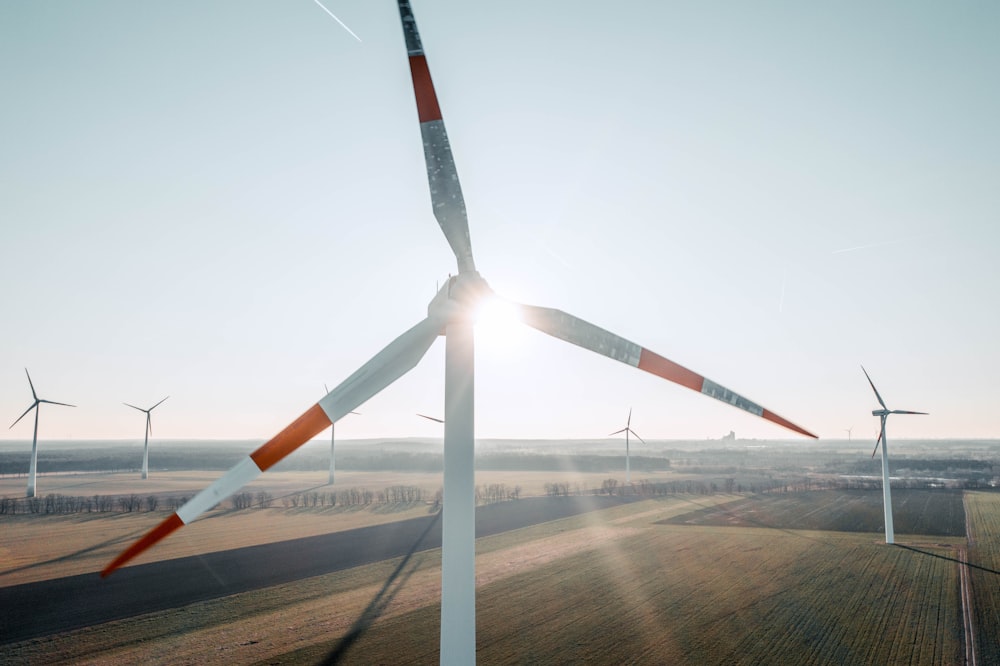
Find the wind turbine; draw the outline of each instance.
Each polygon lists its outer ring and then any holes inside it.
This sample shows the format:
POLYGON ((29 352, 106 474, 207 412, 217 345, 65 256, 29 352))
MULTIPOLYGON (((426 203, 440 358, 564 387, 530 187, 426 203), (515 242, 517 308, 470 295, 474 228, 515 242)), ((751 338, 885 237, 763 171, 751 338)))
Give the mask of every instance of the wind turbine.
POLYGON ((853 428, 854 427, 843 429, 848 433, 849 437, 849 443, 851 440, 851 436, 853 428))
POLYGON ((148 443, 151 432, 151 411, 164 402, 169 396, 163 399, 148 409, 144 409, 128 403, 123 404, 146 414, 146 425, 142 468, 141 477, 144 480, 148 478, 148 443))
MULTIPOLYGON (((439 336, 445 336, 444 484, 440 655, 442 663, 471 664, 475 662, 475 612, 474 363, 474 327, 478 311, 499 300, 475 267, 463 196, 442 116, 409 0, 397 0, 407 49, 423 145, 433 212, 457 260, 458 274, 450 277, 427 306, 427 317, 403 333, 296 420, 118 556, 101 572, 104 577, 253 480, 288 454, 411 370, 439 336)), ((547 334, 699 392, 809 437, 815 435, 736 393, 692 371, 604 329, 556 309, 506 302, 517 311, 524 323, 547 334)))
POLYGON ((26 495, 29 498, 34 497, 36 493, 37 447, 37 440, 39 413, 39 405, 43 403, 64 406, 75 407, 75 405, 47 400, 38 398, 29 374, 26 368, 25 369, 34 400, 31 406, 8 427, 11 428, 33 409, 35 410, 35 419, 32 446, 26 495))
POLYGON ((874 385, 867 372, 862 366, 863 371, 871 386, 882 409, 872 411, 872 416, 879 416, 881 421, 880 435, 878 436, 872 456, 873 459, 881 442, 882 452, 883 494, 884 504, 885 530, 886 544, 894 544, 894 537, 890 483, 886 437, 886 422, 889 414, 913 414, 924 415, 928 413, 903 410, 889 410, 874 385))
MULTIPOLYGON (((330 453, 329 474, 328 485, 333 485, 335 478, 335 424, 331 422, 331 442, 330 453)), ((350 414, 359 415, 359 413, 351 410, 350 414)), ((329 390, 324 383, 324 388, 328 394, 329 390)))
POLYGON ((613 432, 608 436, 613 436, 624 432, 626 436, 626 484, 630 484, 630 473, 629 450, 629 434, 633 435, 638 439, 645 444, 645 442, 635 431, 630 428, 630 423, 632 410, 630 407, 626 427, 618 431, 613 432))

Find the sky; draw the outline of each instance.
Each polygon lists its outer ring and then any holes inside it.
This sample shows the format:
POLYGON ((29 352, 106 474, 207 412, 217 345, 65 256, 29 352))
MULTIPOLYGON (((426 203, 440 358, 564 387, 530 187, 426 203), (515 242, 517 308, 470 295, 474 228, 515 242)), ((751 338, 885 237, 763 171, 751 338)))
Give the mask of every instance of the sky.
MULTIPOLYGON (((875 439, 877 403, 860 369, 863 363, 890 408, 931 412, 890 419, 890 438, 1000 438, 1000 307, 1000 187, 1000 4, 993 2, 568 2, 412 1, 463 186, 478 270, 498 293, 513 300, 565 310, 690 368, 825 438, 875 439)), ((32 403, 25 366, 41 398, 78 405, 75 409, 42 405, 39 439, 142 439, 145 418, 121 402, 147 407, 170 395, 153 414, 153 437, 268 439, 419 319, 456 262, 432 215, 412 88, 396 4, 390 1, 327 0, 324 4, 361 39, 355 39, 312 0, 6 2, 0 11, 0 412, 10 424, 32 403)), ((524 328, 477 341, 476 434, 490 438, 599 438, 624 426, 627 413, 643 439, 796 438, 790 431, 634 369, 524 328)), ((443 339, 417 368, 336 425, 338 438, 438 436, 441 427, 414 414, 443 415, 443 339)), ((30 415, 0 438, 31 439, 30 415)))

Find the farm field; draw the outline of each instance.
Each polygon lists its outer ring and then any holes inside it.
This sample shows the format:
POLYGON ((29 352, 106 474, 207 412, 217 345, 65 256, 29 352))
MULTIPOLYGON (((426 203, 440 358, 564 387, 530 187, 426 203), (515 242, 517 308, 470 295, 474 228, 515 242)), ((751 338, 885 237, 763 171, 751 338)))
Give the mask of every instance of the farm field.
MULTIPOLYGON (((943 537, 917 550, 885 547, 870 535, 761 528, 676 525, 663 522, 717 504, 732 502, 735 496, 676 496, 643 501, 477 540, 478 653, 481 663, 644 663, 951 664, 961 661, 958 574, 953 547, 965 541, 943 537)), ((2 647, 5 663, 317 663, 339 650, 348 663, 437 663, 439 551, 426 551, 405 561, 398 559, 41 639, 2 647), (355 628, 353 640, 342 640, 355 628)))
MULTIPOLYGON (((769 527, 782 529, 874 533, 885 532, 882 490, 818 490, 789 493, 781 493, 743 497, 730 503, 671 518, 673 524, 758 527, 769 527)), ((892 489, 894 527, 897 534, 961 537, 965 535, 966 528, 962 492, 939 489, 932 490, 892 489)))
POLYGON ((993 492, 969 492, 966 496, 966 504, 969 517, 970 542, 968 549, 968 561, 974 566, 969 569, 976 627, 975 639, 979 656, 993 655, 993 660, 982 659, 980 663, 1000 664, 1000 494, 993 492))
MULTIPOLYGON (((228 501, 136 559, 137 564, 334 532, 426 515, 430 508, 423 502, 408 504, 306 507, 285 507, 282 498, 307 491, 353 488, 381 489, 393 485, 415 486, 432 496, 441 486, 441 473, 357 472, 338 473, 336 487, 326 486, 327 472, 274 472, 246 486, 248 491, 268 490, 276 499, 270 509, 230 510, 228 501)), ((98 572, 119 553, 170 514, 164 501, 156 511, 40 515, 24 514, 0 516, 0 587, 90 572, 98 572)), ((221 475, 216 472, 166 472, 141 483, 134 474, 94 475, 54 475, 40 478, 40 495, 57 494, 89 496, 130 494, 191 497, 221 475)), ((524 496, 545 494, 545 484, 555 481, 582 488, 599 487, 607 474, 540 472, 477 472, 477 485, 497 484, 520 485, 524 496)), ((7 493, 14 481, 8 477, 0 483, 2 493, 17 497, 23 494, 23 479, 16 479, 16 491, 7 493)))

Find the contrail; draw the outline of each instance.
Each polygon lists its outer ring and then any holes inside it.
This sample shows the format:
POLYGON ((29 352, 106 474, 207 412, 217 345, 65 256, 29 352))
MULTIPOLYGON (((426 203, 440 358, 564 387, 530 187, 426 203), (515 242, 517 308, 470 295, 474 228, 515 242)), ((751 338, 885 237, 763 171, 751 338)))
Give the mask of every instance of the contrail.
POLYGON ((883 242, 847 248, 833 251, 831 254, 845 253, 847 252, 878 247, 900 243, 900 240, 892 240, 883 242))
POLYGON ((361 42, 361 38, 357 35, 342 21, 325 6, 318 0, 313 1, 335 20, 349 33, 358 41, 361 42))

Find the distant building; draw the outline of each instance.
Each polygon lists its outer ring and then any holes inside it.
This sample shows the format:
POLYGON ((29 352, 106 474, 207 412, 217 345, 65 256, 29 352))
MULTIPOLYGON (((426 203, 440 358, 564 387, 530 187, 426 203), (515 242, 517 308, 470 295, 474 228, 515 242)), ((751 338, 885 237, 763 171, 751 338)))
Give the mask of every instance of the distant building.
POLYGON ((729 433, 721 438, 722 441, 735 441, 736 437, 735 432, 731 430, 729 433))

